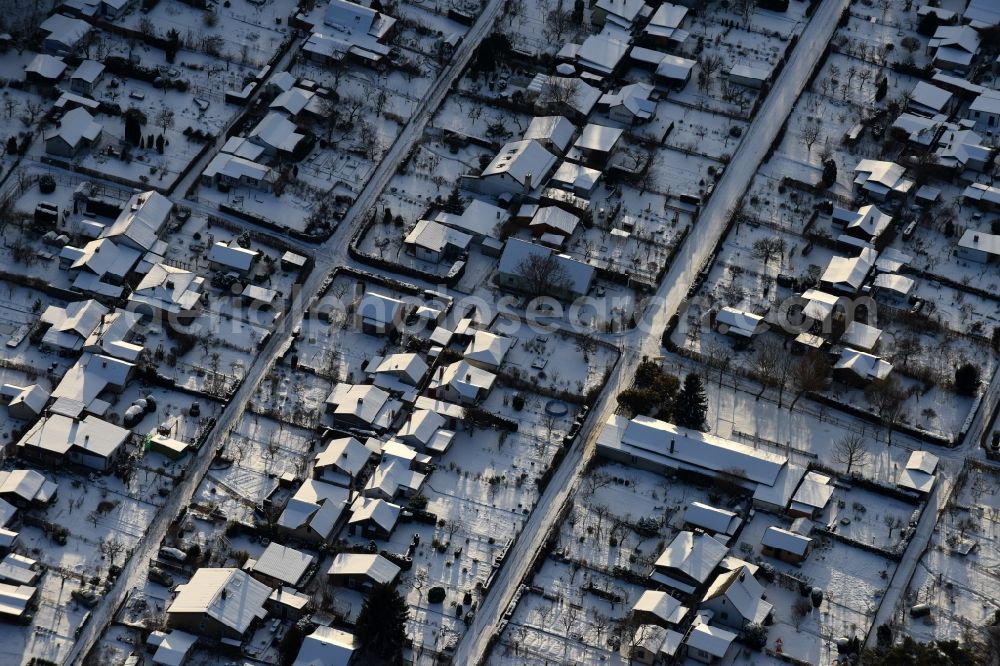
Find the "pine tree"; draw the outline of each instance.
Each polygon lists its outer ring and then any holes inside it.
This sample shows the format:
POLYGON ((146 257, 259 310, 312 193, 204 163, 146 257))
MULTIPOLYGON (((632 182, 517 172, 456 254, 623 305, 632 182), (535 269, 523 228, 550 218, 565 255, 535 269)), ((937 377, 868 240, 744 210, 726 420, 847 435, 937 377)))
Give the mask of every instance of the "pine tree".
POLYGON ((402 651, 405 639, 405 622, 408 616, 408 609, 405 601, 392 585, 375 585, 364 604, 356 621, 355 632, 365 657, 362 662, 366 664, 392 666, 397 666, 403 663, 402 651))
POLYGON ((685 378, 684 383, 674 402, 673 408, 674 420, 677 425, 681 427, 699 430, 705 430, 707 410, 707 400, 700 376, 694 373, 689 373, 685 378))

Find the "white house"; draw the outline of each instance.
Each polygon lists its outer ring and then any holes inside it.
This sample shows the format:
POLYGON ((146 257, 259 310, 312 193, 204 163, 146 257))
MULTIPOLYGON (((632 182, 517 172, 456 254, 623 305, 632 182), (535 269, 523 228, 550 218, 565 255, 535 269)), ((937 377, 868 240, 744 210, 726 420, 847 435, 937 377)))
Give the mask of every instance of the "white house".
POLYGON ((959 241, 956 250, 956 255, 964 259, 980 263, 986 263, 1000 256, 1000 235, 990 234, 969 229, 965 231, 959 241))
POLYGON ((476 191, 497 196, 504 193, 513 193, 524 194, 529 193, 541 186, 554 167, 557 160, 556 156, 546 150, 537 140, 520 140, 508 143, 503 147, 477 178, 466 178, 463 182, 476 191))
POLYGON ((45 151, 49 154, 67 158, 74 158, 81 150, 89 148, 99 141, 103 129, 102 125, 94 121, 93 117, 85 109, 77 107, 69 111, 58 121, 58 126, 44 133, 45 151))
POLYGON ((974 121, 976 131, 991 136, 1000 128, 1000 92, 989 90, 985 90, 976 97, 969 106, 967 113, 967 118, 974 121))
POLYGON ((432 220, 419 220, 415 226, 403 240, 407 251, 420 259, 434 263, 439 263, 445 259, 456 258, 466 253, 473 239, 471 235, 432 220))
POLYGON ((70 89, 74 92, 86 95, 91 95, 95 86, 100 82, 104 75, 105 67, 102 63, 92 60, 83 60, 70 77, 70 89))

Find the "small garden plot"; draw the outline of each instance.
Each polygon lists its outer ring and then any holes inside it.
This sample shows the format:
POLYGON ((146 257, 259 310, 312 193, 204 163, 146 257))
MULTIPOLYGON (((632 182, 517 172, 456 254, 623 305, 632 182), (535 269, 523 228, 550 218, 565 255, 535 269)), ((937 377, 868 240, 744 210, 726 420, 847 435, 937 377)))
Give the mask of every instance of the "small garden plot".
POLYGON ((396 6, 394 15, 401 20, 405 31, 398 41, 402 47, 420 51, 430 57, 436 56, 438 49, 438 39, 442 36, 467 34, 469 27, 448 17, 449 9, 459 9, 469 16, 478 16, 485 3, 475 0, 461 3, 457 6, 446 0, 426 0, 419 3, 401 3, 396 6))
POLYGON ((941 512, 929 548, 920 561, 910 582, 903 608, 899 612, 907 633, 921 640, 960 640, 970 628, 977 628, 990 624, 1000 607, 1000 581, 997 576, 1000 565, 1000 493, 997 489, 1000 473, 997 468, 989 464, 969 463, 958 476, 949 507, 941 512), (921 619, 914 619, 907 611, 916 604, 930 604, 931 614, 921 619))
POLYGON ((658 105, 658 112, 674 123, 672 131, 668 134, 664 143, 669 147, 688 152, 694 152, 716 160, 725 161, 723 156, 731 156, 740 143, 742 135, 748 125, 744 122, 721 117, 715 114, 674 104, 663 102, 658 105))
MULTIPOLYGON (((837 541, 815 537, 819 540, 809 557, 800 567, 767 557, 759 558, 775 568, 775 580, 767 586, 767 598, 774 605, 775 623, 768 636, 768 647, 773 648, 774 640, 789 631, 800 634, 802 654, 789 655, 815 664, 814 658, 831 648, 834 640, 843 636, 864 635, 872 622, 879 601, 887 586, 897 563, 872 553, 837 541), (800 591, 800 581, 811 587, 817 587, 823 591, 823 601, 817 610, 800 591)), ((744 555, 759 553, 759 541, 770 524, 787 528, 787 523, 776 516, 758 512, 740 536, 740 549, 744 555)))
MULTIPOLYGON (((898 238, 893 245, 914 258, 914 267, 962 285, 984 290, 993 294, 1000 292, 1000 276, 994 265, 969 261, 954 255, 961 232, 957 232, 951 236, 946 235, 936 223, 933 228, 920 223, 909 242, 898 238)), ((952 307, 954 314, 958 315, 967 302, 976 302, 981 300, 970 295, 961 293, 922 279, 916 279, 917 290, 923 287, 924 291, 916 294, 940 308, 948 308, 950 303, 957 301, 952 307), (940 293, 940 297, 927 296, 936 291, 940 293)), ((973 221, 966 228, 979 229, 984 233, 991 232, 987 225, 973 221)), ((996 311, 995 302, 987 307, 977 308, 979 313, 992 313, 996 311)), ((941 216, 949 216, 949 211, 941 211, 941 216)), ((972 214, 973 210, 965 210, 965 214, 972 214)), ((966 327, 968 322, 962 321, 966 327)))
POLYGON ((763 35, 772 35, 785 41, 795 34, 800 34, 809 19, 806 14, 809 3, 791 2, 785 12, 777 12, 754 7, 752 13, 747 17, 737 11, 738 5, 731 3, 728 8, 722 3, 713 4, 711 11, 698 21, 706 22, 710 21, 720 26, 741 26, 742 30, 763 35))
POLYGON ((500 315, 490 328, 496 332, 505 333, 513 331, 518 340, 508 353, 501 371, 501 376, 511 376, 516 382, 526 382, 542 392, 566 393, 581 397, 603 384, 606 369, 612 367, 617 357, 617 350, 604 345, 598 345, 595 339, 585 336, 575 339, 562 333, 548 333, 532 334, 528 325, 500 315))
POLYGON ((258 387, 251 406, 254 412, 267 415, 280 421, 308 428, 314 428, 320 425, 325 408, 325 401, 333 387, 335 381, 319 376, 315 376, 307 372, 297 372, 284 365, 275 365, 265 379, 258 387))
MULTIPOLYGON (((505 108, 491 105, 484 100, 458 92, 448 95, 434 116, 433 126, 457 134, 491 142, 519 139, 530 124, 531 116, 505 108)), ((482 169, 473 169, 477 173, 482 169)))
POLYGON ((558 0, 542 0, 535 2, 518 0, 508 5, 506 10, 499 13, 496 30, 507 36, 513 47, 519 50, 536 55, 544 53, 555 53, 563 44, 574 40, 584 33, 574 22, 563 19, 552 20, 556 12, 565 12, 566 7, 558 0))
MULTIPOLYGON (((200 501, 204 501, 206 497, 218 495, 218 499, 225 501, 225 494, 238 501, 259 507, 265 497, 260 492, 271 487, 271 480, 286 475, 302 479, 311 459, 311 449, 316 439, 311 431, 284 423, 253 412, 247 412, 242 418, 237 429, 227 438, 223 455, 233 463, 230 467, 211 470, 197 492, 200 501)), ((214 507, 218 502, 209 497, 207 505, 214 507)), ((227 512, 223 514, 232 519, 233 515, 227 512)))
POLYGON ((646 577, 652 569, 653 564, 682 526, 683 509, 694 500, 722 507, 731 504, 706 489, 685 482, 669 481, 657 474, 620 465, 601 463, 590 470, 584 478, 571 513, 561 525, 556 557, 579 567, 612 575, 617 570, 627 571, 636 576, 646 577))
POLYGON ((75 641, 76 631, 82 627, 89 614, 88 609, 72 598, 72 592, 80 588, 80 582, 74 577, 66 577, 55 571, 48 571, 33 585, 38 588, 36 609, 29 626, 20 626, 7 622, 0 625, 0 661, 6 664, 30 664, 36 660, 60 663, 65 660, 75 641))
POLYGON ((227 61, 260 68, 279 50, 288 33, 283 21, 297 12, 295 0, 268 0, 263 3, 235 0, 229 5, 215 4, 202 11, 178 0, 160 0, 147 12, 129 12, 122 21, 127 27, 165 39, 170 30, 176 30, 184 48, 200 50, 227 61))
POLYGON ((847 26, 838 30, 837 37, 838 49, 842 52, 870 62, 885 64, 892 62, 901 62, 923 67, 932 61, 927 49, 927 39, 915 31, 919 20, 914 6, 912 13, 903 11, 901 5, 887 3, 883 9, 877 2, 871 8, 859 3, 851 5, 851 16, 847 26))
POLYGON ((653 152, 650 167, 650 181, 657 184, 656 191, 669 197, 677 197, 681 195, 691 195, 705 198, 708 185, 713 184, 714 179, 709 173, 709 168, 718 169, 718 162, 696 155, 686 154, 667 148, 660 148, 653 152))
POLYGON ((527 591, 521 596, 512 617, 489 658, 490 664, 607 663, 627 663, 620 654, 608 646, 614 635, 623 631, 622 625, 632 605, 644 591, 642 587, 548 559, 534 579, 533 585, 542 588, 543 592, 527 591))
POLYGON ((858 487, 845 489, 838 486, 830 500, 825 512, 816 519, 819 524, 851 541, 871 546, 887 551, 897 550, 900 545, 901 533, 908 525, 916 505, 895 498, 858 487))
MULTIPOLYGON (((309 233, 332 229, 336 221, 330 217, 320 220, 319 201, 323 197, 322 190, 309 184, 314 175, 320 180, 336 179, 333 188, 348 182, 337 178, 342 175, 352 178, 359 173, 355 167, 362 163, 348 156, 342 163, 338 160, 326 161, 327 154, 314 152, 299 164, 299 177, 288 184, 280 194, 251 187, 231 187, 225 192, 213 187, 202 186, 197 189, 198 200, 232 209, 235 214, 245 215, 296 231, 309 233)), ((344 185, 344 191, 353 192, 356 183, 344 185)), ((330 188, 332 183, 326 182, 325 187, 330 188)), ((365 179, 369 176, 366 166, 365 179)))

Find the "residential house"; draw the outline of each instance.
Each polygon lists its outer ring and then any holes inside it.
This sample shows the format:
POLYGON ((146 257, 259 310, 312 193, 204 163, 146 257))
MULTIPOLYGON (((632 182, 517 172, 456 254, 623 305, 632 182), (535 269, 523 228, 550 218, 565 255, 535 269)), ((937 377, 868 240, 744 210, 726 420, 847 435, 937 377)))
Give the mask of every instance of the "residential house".
POLYGON ((719 508, 697 501, 693 501, 684 508, 683 524, 685 529, 693 530, 700 529, 722 540, 727 539, 735 535, 742 523, 742 519, 735 512, 719 508))
POLYGON ((761 541, 761 553, 766 556, 771 557, 794 564, 799 564, 807 558, 813 545, 813 539, 806 534, 770 525, 765 531, 761 541))
POLYGON ((25 623, 26 618, 35 604, 38 588, 24 585, 11 585, 0 582, 0 615, 13 619, 20 623, 25 623))
POLYGON ((896 482, 899 487, 915 492, 920 495, 926 495, 930 493, 936 480, 935 474, 939 459, 936 455, 926 451, 912 451, 903 470, 899 474, 896 482))
POLYGON ((641 33, 642 42, 649 45, 671 49, 677 49, 681 47, 689 36, 687 31, 680 28, 689 10, 685 7, 665 2, 658 7, 641 33))
POLYGON ((1000 127, 1000 92, 989 90, 985 90, 977 95, 968 108, 967 117, 975 122, 974 129, 991 137, 1000 127))
POLYGON ((667 642, 668 630, 656 624, 643 624, 636 627, 634 635, 630 642, 629 661, 630 666, 658 666, 668 662, 664 660, 661 651, 662 646, 667 642))
POLYGON ((539 73, 532 80, 526 89, 527 98, 534 100, 534 111, 539 115, 552 114, 563 115, 573 121, 584 121, 596 106, 602 94, 601 90, 581 79, 576 77, 553 76, 539 73))
POLYGON ((359 385, 340 383, 335 387, 326 401, 327 412, 333 414, 335 423, 341 428, 356 428, 383 432, 391 426, 402 409, 402 403, 390 397, 389 393, 382 389, 372 385, 359 385))
POLYGON ((867 353, 872 353, 876 351, 882 333, 881 329, 853 320, 848 323, 846 328, 840 338, 839 343, 867 353))
POLYGON ((893 218, 880 210, 873 204, 860 207, 856 212, 838 207, 834 207, 832 222, 834 226, 842 227, 847 235, 868 242, 875 242, 890 227, 893 218))
POLYGON ((549 291, 545 295, 565 300, 587 295, 592 285, 597 272, 592 266, 555 252, 549 248, 512 237, 506 242, 498 267, 495 279, 499 285, 515 291, 528 291, 538 287, 525 278, 532 274, 531 265, 539 263, 543 265, 550 263, 560 268, 554 268, 567 279, 560 284, 545 285, 549 291))
POLYGON ((85 342, 97 328, 110 310, 96 301, 90 299, 70 303, 66 306, 50 305, 42 312, 39 322, 47 327, 41 339, 42 348, 77 351, 82 349, 85 342))
POLYGON ((103 317, 100 323, 85 341, 83 351, 110 356, 134 363, 144 349, 141 345, 133 343, 136 333, 136 329, 142 318, 140 314, 123 309, 119 309, 109 313, 103 317))
POLYGON ((515 341, 510 338, 481 330, 476 330, 471 341, 463 352, 463 356, 469 364, 493 372, 498 371, 515 341))
POLYGON ((396 19, 372 8, 364 6, 345 0, 331 0, 328 4, 324 14, 323 23, 336 29, 338 33, 346 34, 352 42, 363 48, 371 41, 385 43, 392 37, 395 27, 396 19))
POLYGON ((529 229, 534 236, 543 238, 552 235, 558 237, 560 244, 575 232, 580 223, 580 217, 555 206, 537 206, 529 223, 529 229))
POLYGON ((37 54, 29 63, 25 68, 25 80, 29 83, 44 86, 54 86, 63 75, 67 67, 65 63, 61 57, 57 57, 47 54, 37 54))
POLYGON ((687 658, 707 664, 717 664, 723 661, 732 650, 737 634, 701 621, 696 621, 684 639, 687 658))
POLYGON ((824 511, 834 492, 832 477, 811 470, 803 478, 788 507, 788 515, 794 518, 803 517, 811 519, 815 519, 824 511))
POLYGON ((707 582, 728 552, 727 546, 708 534, 685 530, 678 533, 656 561, 650 579, 658 584, 667 586, 684 594, 691 594, 707 582))
POLYGON ((330 483, 347 488, 352 488, 361 473, 372 457, 372 452, 354 437, 344 437, 331 440, 324 450, 316 454, 313 475, 315 479, 330 483))
POLYGON ((354 658, 359 646, 354 635, 346 631, 326 626, 318 626, 313 632, 305 637, 294 661, 290 666, 352 666, 355 662, 354 658))
POLYGON ((475 404, 486 398, 491 391, 497 375, 474 365, 463 359, 438 368, 432 378, 428 387, 430 393, 436 398, 467 405, 475 404))
POLYGON ((205 185, 214 186, 222 190, 234 187, 248 187, 267 192, 271 190, 277 180, 277 173, 269 166, 235 155, 219 152, 209 163, 201 174, 202 181, 205 185))
POLYGON ((434 411, 426 409, 416 409, 410 417, 396 433, 396 437, 402 442, 422 451, 429 451, 436 454, 443 454, 449 449, 455 436, 455 432, 445 428, 446 418, 434 411))
POLYGON ((974 57, 980 46, 981 38, 976 30, 967 25, 941 25, 936 31, 934 35, 928 42, 928 50, 933 54, 933 66, 946 70, 954 70, 960 73, 968 71, 974 57))
POLYGON ((902 198, 908 195, 914 185, 913 181, 904 177, 905 171, 904 167, 893 162, 867 159, 861 159, 854 170, 856 176, 854 183, 856 193, 864 194, 877 201, 884 201, 891 198, 902 198))
POLYGON ((185 663, 198 641, 198 637, 193 634, 179 630, 174 630, 167 633, 156 631, 152 632, 147 641, 147 646, 155 646, 155 651, 152 656, 152 663, 156 666, 181 666, 185 663))
POLYGON ((960 129, 954 125, 948 125, 939 137, 934 153, 937 157, 937 165, 942 168, 951 169, 958 174, 967 169, 972 171, 983 172, 992 159, 993 149, 985 144, 982 136, 969 129, 960 129))
POLYGON ((188 583, 177 586, 175 596, 166 609, 167 625, 215 640, 229 639, 241 642, 249 637, 252 629, 267 616, 264 605, 273 591, 270 587, 254 579, 246 572, 233 568, 199 568, 188 583))
POLYGON ((684 88, 690 79, 692 71, 697 62, 694 60, 670 54, 663 54, 655 68, 655 78, 658 83, 675 90, 680 90, 684 88))
POLYGON ((873 283, 872 296, 878 303, 902 307, 907 307, 916 282, 912 278, 894 273, 881 273, 876 275, 873 283))
POLYGON ((411 469, 401 461, 390 459, 383 459, 373 472, 362 492, 365 497, 385 500, 390 503, 398 497, 407 498, 417 495, 425 479, 426 475, 411 469))
POLYGON ((627 31, 631 31, 635 23, 639 20, 641 13, 645 6, 644 0, 598 0, 592 4, 590 17, 591 23, 595 26, 602 28, 607 25, 627 31))
POLYGON ((52 413, 38 421, 17 443, 17 450, 19 455, 52 467, 60 467, 69 463, 106 473, 110 471, 121 457, 125 444, 131 436, 130 431, 91 415, 80 419, 56 413, 52 413))
POLYGON ((747 339, 766 331, 768 327, 763 316, 730 307, 725 305, 715 316, 715 327, 721 333, 738 338, 747 339))
POLYGON ((272 111, 265 116, 251 131, 247 138, 253 143, 263 148, 265 156, 273 158, 292 158, 305 136, 298 132, 297 126, 280 113, 272 111))
POLYGON ((316 556, 271 541, 259 558, 247 562, 245 569, 270 588, 279 588, 283 586, 298 588, 305 583, 309 573, 316 563, 316 556))
POLYGON ((678 627, 691 610, 665 591, 645 590, 632 607, 631 612, 633 619, 637 622, 643 624, 654 624, 667 628, 678 627))
POLYGON ((159 322, 178 322, 184 324, 189 323, 198 315, 202 303, 204 278, 190 271, 163 264, 155 264, 139 283, 129 297, 130 310, 159 322))
POLYGON ((543 184, 553 169, 557 160, 556 156, 546 150, 537 140, 520 140, 507 143, 502 147, 496 156, 476 178, 465 177, 463 185, 477 192, 494 196, 505 194, 529 194, 543 184))
POLYGON ((651 85, 646 83, 632 83, 624 86, 614 93, 605 93, 599 102, 600 106, 606 110, 611 120, 627 125, 632 125, 650 120, 656 112, 656 103, 651 97, 655 88, 651 85))
POLYGON ((81 62, 71 76, 70 81, 70 90, 81 95, 92 95, 94 89, 103 78, 105 67, 102 63, 92 60, 86 59, 81 62))
POLYGON ((234 241, 228 243, 221 241, 217 241, 212 246, 207 257, 209 262, 210 269, 214 271, 233 272, 243 278, 249 277, 253 272, 261 255, 259 251, 241 247, 234 241))
POLYGON ((522 138, 527 141, 533 140, 538 142, 549 152, 555 154, 564 154, 568 148, 576 132, 576 128, 565 116, 537 116, 532 118, 522 138))
POLYGON ((12 513, 9 508, 11 505, 19 508, 42 509, 50 505, 56 498, 58 486, 55 482, 49 480, 37 470, 15 469, 10 471, 0 469, 0 498, 4 503, 4 524, 9 523, 12 513))
POLYGON ((872 382, 882 380, 888 377, 893 368, 892 364, 879 357, 849 348, 844 348, 833 367, 833 377, 839 381, 854 386, 863 387, 872 382))
POLYGON ((342 522, 349 500, 350 493, 347 488, 307 478, 289 500, 277 521, 278 530, 287 537, 315 543, 329 542, 342 522))
POLYGON ((589 199, 594 195, 599 181, 603 175, 602 170, 595 169, 570 161, 563 161, 549 180, 549 187, 559 188, 584 199, 589 199))
POLYGON ((52 392, 52 397, 56 399, 49 410, 55 413, 76 418, 85 412, 101 417, 106 413, 115 399, 114 395, 122 392, 132 376, 135 365, 117 358, 98 354, 84 353, 77 362, 66 371, 58 384, 52 392))
POLYGON ((359 494, 354 500, 351 506, 351 514, 348 520, 348 529, 352 535, 359 529, 362 536, 369 538, 385 540, 389 539, 398 521, 402 508, 398 505, 380 498, 370 498, 359 494))
POLYGON ((835 256, 831 258, 825 270, 821 276, 821 284, 824 289, 831 292, 849 295, 857 294, 865 284, 874 267, 878 254, 872 247, 864 247, 856 257, 849 257, 835 256))
POLYGON ((608 77, 617 72, 631 48, 627 38, 622 40, 620 32, 605 30, 598 34, 589 35, 582 44, 566 43, 557 54, 557 60, 573 61, 582 71, 601 77, 608 77))
POLYGON ((165 250, 167 246, 158 238, 173 210, 173 204, 166 196, 151 190, 134 194, 126 203, 125 207, 112 224, 104 229, 100 238, 110 240, 122 247, 127 247, 142 252, 165 250))
POLYGON ((63 115, 55 128, 45 132, 44 137, 46 153, 60 157, 73 158, 82 150, 91 148, 99 140, 103 130, 102 125, 94 121, 93 117, 84 108, 74 108, 63 115))
POLYGON ((952 93, 925 81, 919 81, 912 90, 907 105, 907 110, 929 117, 933 117, 941 114, 948 115, 953 97, 952 93))
POLYGON ((328 571, 329 581, 333 585, 346 587, 368 593, 375 585, 390 585, 395 582, 400 572, 400 568, 395 564, 381 555, 377 554, 347 553, 341 553, 336 555, 331 566, 328 571))
POLYGON ((466 254, 473 239, 471 235, 452 228, 431 220, 419 220, 415 226, 404 238, 404 244, 407 252, 422 260, 434 263, 439 263, 447 259, 456 259, 466 254))
POLYGON ((730 83, 744 86, 750 88, 759 90, 767 83, 771 76, 772 70, 768 67, 756 62, 741 62, 733 65, 728 73, 728 79, 730 83))
POLYGON ((962 198, 965 203, 972 203, 982 210, 995 211, 1000 209, 1000 187, 987 185, 982 183, 973 183, 966 187, 962 194, 962 198))
POLYGON ((604 168, 624 132, 622 129, 605 126, 589 122, 583 129, 574 144, 570 156, 585 165, 595 168, 604 168))
POLYGON ((39 25, 39 30, 45 34, 43 46, 46 53, 54 55, 68 55, 75 51, 78 45, 88 37, 92 27, 87 21, 58 13, 51 15, 39 25))
POLYGON ((360 318, 361 328, 364 332, 374 335, 384 335, 399 328, 405 320, 409 313, 407 306, 399 299, 374 292, 366 292, 358 304, 356 310, 356 316, 360 318))
POLYGON ((987 263, 1000 256, 1000 235, 991 234, 969 229, 964 232, 957 245, 955 253, 960 258, 979 263, 987 263))
POLYGON ((739 632, 743 631, 748 625, 765 625, 773 610, 773 605, 765 600, 766 595, 763 587, 747 567, 739 567, 718 575, 703 597, 699 609, 712 611, 714 621, 739 632))
POLYGON ((50 393, 37 384, 33 384, 26 387, 4 384, 0 389, 0 394, 9 399, 7 406, 9 418, 27 421, 33 421, 41 415, 50 398, 50 393))

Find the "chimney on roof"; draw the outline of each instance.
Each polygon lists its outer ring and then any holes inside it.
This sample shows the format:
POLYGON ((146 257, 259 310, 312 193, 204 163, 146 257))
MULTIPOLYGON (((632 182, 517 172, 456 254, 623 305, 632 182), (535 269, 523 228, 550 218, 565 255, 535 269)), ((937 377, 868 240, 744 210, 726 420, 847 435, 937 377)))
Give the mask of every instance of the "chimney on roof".
POLYGON ((742 582, 745 580, 745 569, 741 571, 738 577, 739 581, 742 582))
POLYGON ((167 281, 166 282, 166 287, 169 289, 174 289, 175 286, 173 280, 169 280, 167 281))
POLYGON ((359 406, 363 404, 363 397, 359 397, 357 400, 357 403, 359 406))
POLYGON ((226 599, 227 597, 227 588, 224 587, 221 592, 221 597, 222 599, 226 599))
POLYGON ((675 440, 671 438, 670 445, 670 452, 672 455, 675 451, 675 440))
POLYGON ((528 172, 525 176, 524 185, 525 183, 525 189, 530 191, 532 188, 532 184, 533 176, 531 172, 528 172))
POLYGON ((471 382, 471 373, 467 373, 466 376, 466 382, 471 382))
POLYGON ((979 235, 975 233, 973 239, 975 243, 978 243, 979 241, 979 235))

